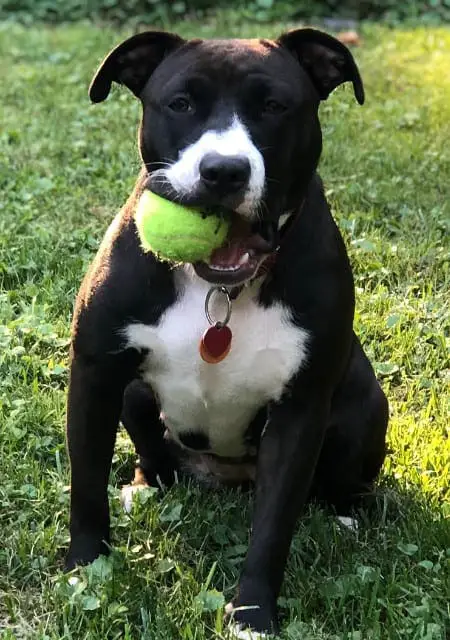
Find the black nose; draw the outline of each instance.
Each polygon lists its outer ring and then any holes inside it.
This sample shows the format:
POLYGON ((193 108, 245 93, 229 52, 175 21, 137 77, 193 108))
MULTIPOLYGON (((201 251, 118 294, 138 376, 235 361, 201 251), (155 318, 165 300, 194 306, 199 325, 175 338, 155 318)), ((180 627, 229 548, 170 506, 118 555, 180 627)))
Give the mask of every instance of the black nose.
POLYGON ((217 153, 208 153, 202 159, 199 166, 199 169, 202 182, 208 189, 222 195, 229 193, 233 193, 242 189, 247 186, 250 176, 251 170, 249 160, 243 156, 224 156, 217 153))

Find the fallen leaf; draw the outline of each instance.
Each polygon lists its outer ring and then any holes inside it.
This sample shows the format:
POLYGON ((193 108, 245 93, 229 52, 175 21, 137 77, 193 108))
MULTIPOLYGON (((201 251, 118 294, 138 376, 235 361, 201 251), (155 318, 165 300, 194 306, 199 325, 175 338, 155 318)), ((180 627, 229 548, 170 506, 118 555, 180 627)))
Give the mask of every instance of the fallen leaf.
POLYGON ((337 39, 344 44, 350 46, 359 46, 362 44, 362 40, 357 32, 353 30, 341 32, 337 35, 337 39))

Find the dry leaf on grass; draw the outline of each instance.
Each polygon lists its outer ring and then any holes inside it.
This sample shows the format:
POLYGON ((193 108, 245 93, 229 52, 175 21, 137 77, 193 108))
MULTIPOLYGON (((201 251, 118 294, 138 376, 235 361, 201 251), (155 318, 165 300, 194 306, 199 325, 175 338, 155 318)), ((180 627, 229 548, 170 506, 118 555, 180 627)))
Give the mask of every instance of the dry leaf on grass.
POLYGON ((337 39, 344 44, 350 46, 359 46, 362 44, 362 40, 357 32, 353 30, 345 31, 341 32, 337 35, 337 39))

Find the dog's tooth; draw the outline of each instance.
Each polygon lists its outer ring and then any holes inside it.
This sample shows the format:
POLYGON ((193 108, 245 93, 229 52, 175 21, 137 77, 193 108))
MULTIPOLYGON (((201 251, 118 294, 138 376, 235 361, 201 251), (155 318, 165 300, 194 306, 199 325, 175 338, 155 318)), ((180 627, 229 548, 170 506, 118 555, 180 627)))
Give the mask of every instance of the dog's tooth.
POLYGON ((240 259, 238 263, 239 267, 240 266, 247 264, 249 262, 250 256, 248 252, 246 252, 240 259))
POLYGON ((237 271, 241 265, 226 266, 220 265, 216 265, 212 264, 214 265, 210 265, 214 270, 224 272, 230 272, 237 271))

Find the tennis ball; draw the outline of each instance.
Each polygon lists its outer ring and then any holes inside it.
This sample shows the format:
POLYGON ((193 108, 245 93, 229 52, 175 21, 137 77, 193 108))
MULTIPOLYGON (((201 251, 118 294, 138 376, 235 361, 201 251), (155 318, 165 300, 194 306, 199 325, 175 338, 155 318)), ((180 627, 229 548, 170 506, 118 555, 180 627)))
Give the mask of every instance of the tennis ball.
POLYGON ((213 251, 224 243, 230 224, 229 220, 213 215, 203 216, 198 210, 186 207, 162 198, 149 190, 145 190, 139 200, 135 214, 135 221, 143 250, 147 252, 151 251, 162 259, 177 263, 192 263, 208 259, 213 251))

